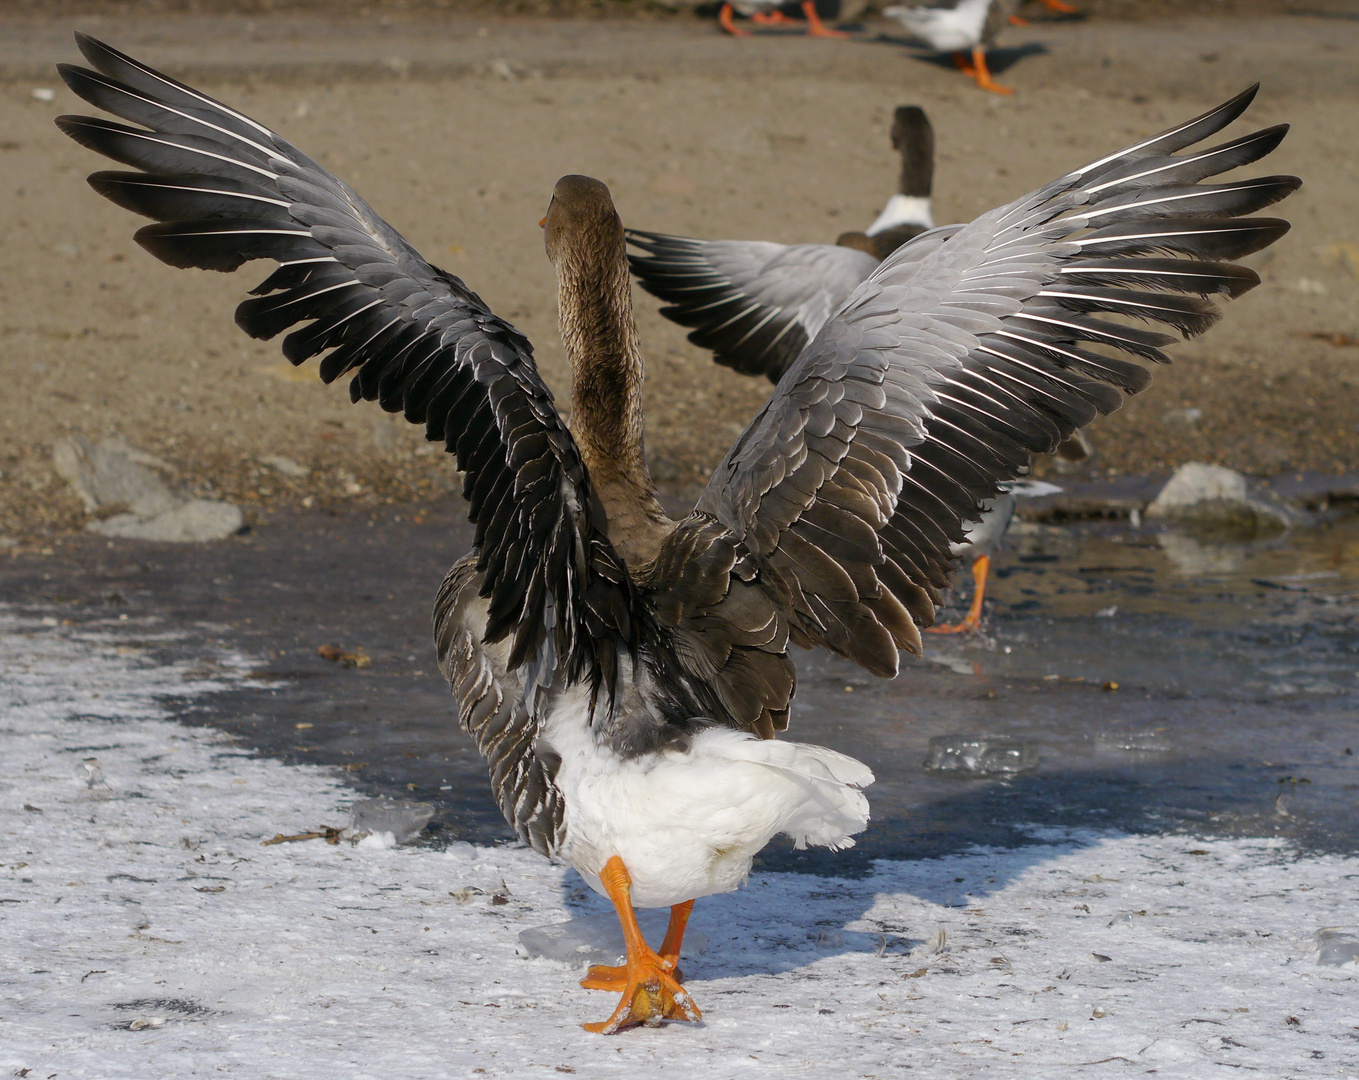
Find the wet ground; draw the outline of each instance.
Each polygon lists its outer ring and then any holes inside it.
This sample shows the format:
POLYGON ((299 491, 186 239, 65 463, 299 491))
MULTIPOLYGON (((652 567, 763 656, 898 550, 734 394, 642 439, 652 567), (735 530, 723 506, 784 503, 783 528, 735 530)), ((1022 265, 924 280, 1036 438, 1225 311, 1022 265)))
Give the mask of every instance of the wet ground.
MULTIPOLYGON (((1359 666, 1359 517, 1325 526, 1252 543, 1227 543, 1127 525, 1016 525, 994 566, 985 632, 971 639, 930 636, 925 662, 907 660, 897 681, 885 683, 829 656, 803 654, 793 735, 854 754, 874 767, 873 823, 855 850, 837 855, 770 849, 765 867, 862 872, 870 859, 945 856, 979 844, 1014 845, 1031 842, 1033 825, 1089 826, 1138 832, 1291 838, 1310 851, 1359 852, 1359 727, 1355 705, 1359 666), (1001 739, 1038 761, 1019 775, 980 777, 926 770, 931 738, 979 734, 1001 739)), ((493 841, 510 835, 491 802, 482 763, 456 723, 428 641, 427 614, 436 583, 469 538, 456 504, 360 513, 280 513, 233 541, 192 547, 80 540, 50 557, 19 556, 0 563, 0 602, 45 619, 121 626, 129 648, 207 658, 228 645, 260 660, 252 676, 268 689, 220 694, 195 702, 186 715, 284 761, 337 765, 358 789, 435 803, 430 841, 493 841), (318 656, 322 644, 365 654, 368 667, 346 667, 318 656), (168 631, 183 635, 169 646, 157 638, 168 631)))

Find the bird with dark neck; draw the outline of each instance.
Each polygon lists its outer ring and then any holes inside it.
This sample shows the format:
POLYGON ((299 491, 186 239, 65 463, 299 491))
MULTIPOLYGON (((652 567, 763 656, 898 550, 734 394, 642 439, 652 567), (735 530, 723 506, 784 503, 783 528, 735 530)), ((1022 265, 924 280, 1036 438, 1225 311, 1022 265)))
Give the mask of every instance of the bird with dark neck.
POLYGON ((844 232, 837 238, 836 244, 864 251, 881 261, 906 242, 934 226, 931 204, 935 161, 935 144, 933 126, 920 106, 899 106, 895 111, 890 135, 892 146, 902 155, 897 193, 890 198, 879 217, 863 232, 844 232))

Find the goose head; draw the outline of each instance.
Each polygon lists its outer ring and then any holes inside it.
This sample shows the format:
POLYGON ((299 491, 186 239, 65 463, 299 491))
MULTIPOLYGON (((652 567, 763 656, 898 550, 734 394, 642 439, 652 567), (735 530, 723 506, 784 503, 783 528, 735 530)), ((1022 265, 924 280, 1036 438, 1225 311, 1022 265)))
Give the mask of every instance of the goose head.
POLYGON ((557 181, 543 222, 546 253, 560 276, 618 264, 626 269, 626 252, 623 226, 607 186, 599 180, 584 175, 567 175, 557 181))

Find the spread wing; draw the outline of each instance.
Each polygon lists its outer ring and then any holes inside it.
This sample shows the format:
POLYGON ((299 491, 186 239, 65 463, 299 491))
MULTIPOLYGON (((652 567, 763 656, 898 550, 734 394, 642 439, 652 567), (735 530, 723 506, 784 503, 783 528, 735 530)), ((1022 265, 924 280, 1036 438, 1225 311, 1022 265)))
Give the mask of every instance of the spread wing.
POLYGON ((687 337, 694 344, 713 351, 715 361, 745 374, 765 374, 775 383, 821 327, 877 265, 878 259, 860 250, 828 245, 787 245, 754 241, 709 241, 627 229, 628 242, 648 254, 629 254, 632 271, 645 290, 671 305, 660 310, 662 315, 681 325, 695 328, 687 337))
POLYGON ((1253 88, 1201 117, 1101 159, 949 234, 923 235, 883 263, 815 337, 780 382, 768 403, 723 459, 673 544, 716 532, 731 549, 732 583, 759 587, 788 621, 791 640, 830 648, 881 675, 895 673, 900 648, 916 650, 952 564, 950 549, 1003 482, 1023 475, 1031 460, 1148 384, 1150 375, 1136 360, 1162 363, 1172 336, 1102 314, 1161 324, 1189 337, 1205 331, 1220 315, 1210 295, 1236 296, 1259 282, 1253 271, 1226 261, 1266 247, 1288 230, 1285 221, 1247 216, 1296 190, 1296 178, 1276 176, 1226 183, 1209 179, 1262 158, 1279 144, 1287 127, 1275 127, 1208 149, 1190 149, 1241 115, 1255 94, 1253 88))
POLYGON ((351 372, 350 394, 404 414, 457 456, 473 523, 481 595, 489 604, 485 642, 510 641, 509 668, 524 666, 530 685, 547 685, 557 667, 611 689, 620 650, 634 642, 632 583, 591 511, 591 495, 581 457, 536 369, 530 343, 459 280, 427 262, 353 190, 268 129, 245 116, 87 36, 77 35, 78 47, 96 70, 61 65, 64 81, 83 99, 138 126, 74 115, 58 118, 60 129, 87 147, 141 171, 95 173, 91 186, 119 205, 155 220, 135 235, 149 252, 171 265, 229 271, 252 259, 275 259, 279 267, 237 308, 236 321, 251 336, 267 339, 296 326, 283 340, 283 352, 295 365, 321 355, 320 376, 327 383, 351 372))

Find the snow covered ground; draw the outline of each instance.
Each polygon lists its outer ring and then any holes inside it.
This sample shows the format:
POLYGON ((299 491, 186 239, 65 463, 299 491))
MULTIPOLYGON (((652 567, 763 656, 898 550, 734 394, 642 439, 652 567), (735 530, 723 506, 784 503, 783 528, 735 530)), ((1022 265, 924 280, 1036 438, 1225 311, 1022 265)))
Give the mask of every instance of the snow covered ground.
POLYGON ((327 772, 253 757, 220 734, 174 723, 181 702, 243 680, 248 657, 159 666, 146 657, 147 626, 62 627, 0 614, 0 1077, 263 1078, 588 1077, 973 1077, 1164 1076, 1359 1077, 1359 970, 1318 964, 1312 936, 1323 927, 1359 923, 1359 859, 1300 854, 1275 841, 1045 831, 1023 850, 976 850, 940 860, 882 862, 863 880, 758 874, 742 892, 699 902, 693 923, 709 947, 683 964, 705 1023, 595 1037, 578 1026, 611 1011, 612 997, 578 988, 579 966, 521 956, 519 931, 606 909, 575 877, 524 849, 386 847, 312 841, 261 846, 272 835, 345 824, 354 794, 327 772))

